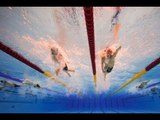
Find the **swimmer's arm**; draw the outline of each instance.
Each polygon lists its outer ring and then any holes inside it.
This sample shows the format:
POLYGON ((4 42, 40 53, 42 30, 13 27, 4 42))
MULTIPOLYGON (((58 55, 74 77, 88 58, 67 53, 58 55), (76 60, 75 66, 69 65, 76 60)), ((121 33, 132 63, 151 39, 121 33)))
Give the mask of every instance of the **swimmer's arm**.
POLYGON ((103 65, 105 61, 105 58, 103 56, 101 59, 101 66, 103 72, 103 65))
POLYGON ((115 57, 120 49, 121 49, 121 45, 116 51, 113 56, 115 57))
POLYGON ((4 88, 4 86, 0 86, 0 89, 4 88))

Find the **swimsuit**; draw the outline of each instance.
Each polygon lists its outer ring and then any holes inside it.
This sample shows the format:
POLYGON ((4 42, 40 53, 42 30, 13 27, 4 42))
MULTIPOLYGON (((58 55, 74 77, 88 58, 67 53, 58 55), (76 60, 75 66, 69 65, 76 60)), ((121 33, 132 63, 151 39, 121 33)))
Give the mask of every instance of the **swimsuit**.
POLYGON ((113 67, 111 67, 105 66, 104 68, 104 72, 110 73, 112 71, 113 67))
POLYGON ((114 56, 110 57, 112 58, 106 58, 105 61, 103 69, 103 73, 104 72, 110 73, 112 71, 114 64, 114 56))
POLYGON ((62 69, 66 71, 68 70, 68 67, 65 63, 65 67, 62 69))

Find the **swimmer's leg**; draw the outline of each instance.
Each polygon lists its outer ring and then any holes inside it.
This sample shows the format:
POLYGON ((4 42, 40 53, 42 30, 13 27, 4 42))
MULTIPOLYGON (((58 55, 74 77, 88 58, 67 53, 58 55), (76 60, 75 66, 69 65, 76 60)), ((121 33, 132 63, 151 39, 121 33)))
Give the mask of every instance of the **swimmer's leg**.
POLYGON ((106 78, 107 73, 105 71, 104 73, 104 80, 105 82, 106 78))
POLYGON ((57 76, 58 76, 58 75, 60 71, 60 69, 56 69, 55 72, 57 76))
POLYGON ((14 87, 20 87, 20 85, 14 84, 14 87))
POLYGON ((68 75, 70 78, 71 76, 68 71, 65 70, 65 71, 68 75))
POLYGON ((0 86, 0 90, 6 87, 4 86, 0 86))
POLYGON ((75 72, 75 70, 71 69, 67 70, 70 72, 75 72))

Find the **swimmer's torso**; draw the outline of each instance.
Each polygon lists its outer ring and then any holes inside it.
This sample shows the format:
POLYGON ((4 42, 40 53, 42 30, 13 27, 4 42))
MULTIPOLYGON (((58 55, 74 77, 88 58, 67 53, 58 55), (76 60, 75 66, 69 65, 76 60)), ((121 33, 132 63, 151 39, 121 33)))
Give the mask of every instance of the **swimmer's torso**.
POLYGON ((63 66, 65 66, 65 62, 63 57, 62 54, 58 53, 57 55, 52 55, 52 59, 57 63, 63 66))
POLYGON ((115 60, 115 56, 112 55, 109 59, 108 56, 105 60, 105 66, 110 67, 108 68, 112 68, 114 66, 115 60))

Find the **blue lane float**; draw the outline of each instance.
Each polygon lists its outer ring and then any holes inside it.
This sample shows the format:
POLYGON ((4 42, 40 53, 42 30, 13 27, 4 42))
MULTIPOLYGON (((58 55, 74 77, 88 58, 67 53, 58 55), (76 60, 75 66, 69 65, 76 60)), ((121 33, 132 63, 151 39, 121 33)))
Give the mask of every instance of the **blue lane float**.
POLYGON ((18 82, 22 83, 24 80, 15 78, 1 72, 0 73, 0 77, 1 77, 12 80, 18 82))
POLYGON ((151 84, 145 87, 147 88, 145 89, 150 88, 152 87, 160 84, 160 82, 156 82, 156 83, 151 84))

